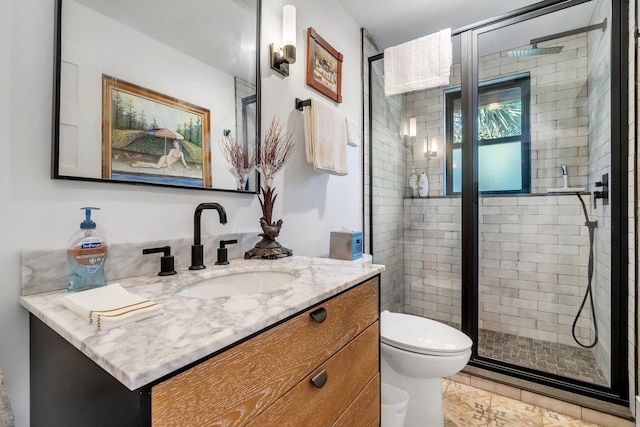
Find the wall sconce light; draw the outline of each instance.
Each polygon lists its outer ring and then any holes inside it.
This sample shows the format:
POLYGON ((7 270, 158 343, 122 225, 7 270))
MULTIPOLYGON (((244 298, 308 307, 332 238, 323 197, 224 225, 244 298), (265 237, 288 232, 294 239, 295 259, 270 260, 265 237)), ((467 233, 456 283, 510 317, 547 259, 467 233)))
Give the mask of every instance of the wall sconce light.
POLYGON ((437 142, 436 138, 431 138, 430 145, 428 145, 428 138, 425 138, 423 142, 423 154, 425 158, 432 157, 437 157, 437 142))
POLYGON ((285 5, 283 8, 283 26, 282 47, 276 47, 274 43, 270 43, 271 68, 285 76, 289 76, 289 65, 295 63, 296 59, 296 8, 292 5, 285 5))
POLYGON ((416 137, 416 119, 417 118, 413 117, 409 119, 409 137, 416 137))

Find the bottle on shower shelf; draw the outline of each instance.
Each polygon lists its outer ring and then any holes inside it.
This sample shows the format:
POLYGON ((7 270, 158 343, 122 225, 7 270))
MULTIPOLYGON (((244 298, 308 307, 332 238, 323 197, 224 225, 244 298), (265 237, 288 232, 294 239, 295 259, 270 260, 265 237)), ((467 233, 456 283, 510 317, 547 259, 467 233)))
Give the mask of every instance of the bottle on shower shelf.
POLYGON ((429 183, 426 171, 423 171, 420 176, 418 189, 418 193, 421 198, 425 198, 428 197, 429 189, 429 183))
POLYGON ((409 188, 408 195, 411 199, 412 198, 416 197, 418 189, 418 180, 415 168, 414 166, 409 177, 409 188))

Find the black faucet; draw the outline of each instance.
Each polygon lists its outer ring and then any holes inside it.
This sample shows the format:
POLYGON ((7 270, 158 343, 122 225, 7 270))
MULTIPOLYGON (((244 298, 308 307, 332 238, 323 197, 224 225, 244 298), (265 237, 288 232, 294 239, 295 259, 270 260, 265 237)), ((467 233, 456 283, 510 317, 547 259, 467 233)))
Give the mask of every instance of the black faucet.
POLYGON ((201 203, 196 208, 194 214, 194 242, 191 249, 191 254, 192 258, 190 270, 199 270, 207 267, 203 264, 204 255, 203 252, 203 246, 201 243, 201 214, 203 210, 214 209, 218 212, 221 224, 227 224, 227 218, 225 209, 219 203, 201 203))

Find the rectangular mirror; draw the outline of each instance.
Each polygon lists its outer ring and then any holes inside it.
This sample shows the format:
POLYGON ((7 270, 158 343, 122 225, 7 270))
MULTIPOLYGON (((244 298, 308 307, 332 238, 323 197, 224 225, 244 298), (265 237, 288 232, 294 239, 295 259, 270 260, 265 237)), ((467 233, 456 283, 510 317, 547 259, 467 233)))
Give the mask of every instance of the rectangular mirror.
POLYGON ((260 0, 109 0, 58 0, 57 8, 56 45, 55 106, 52 171, 53 179, 71 179, 256 193, 259 189, 258 174, 255 168, 260 124, 259 68, 260 0))

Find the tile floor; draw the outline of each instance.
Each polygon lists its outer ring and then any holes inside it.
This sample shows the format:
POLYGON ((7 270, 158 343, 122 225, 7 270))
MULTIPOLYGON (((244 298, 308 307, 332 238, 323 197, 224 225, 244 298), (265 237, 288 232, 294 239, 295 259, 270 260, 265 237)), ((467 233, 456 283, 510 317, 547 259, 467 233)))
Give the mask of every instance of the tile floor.
POLYGON ((599 427, 599 425, 581 420, 510 398, 446 379, 443 379, 445 427, 472 427, 477 426, 492 427, 599 427))

